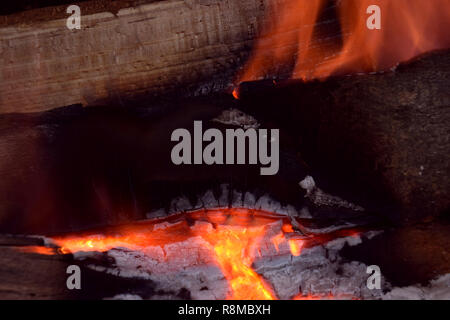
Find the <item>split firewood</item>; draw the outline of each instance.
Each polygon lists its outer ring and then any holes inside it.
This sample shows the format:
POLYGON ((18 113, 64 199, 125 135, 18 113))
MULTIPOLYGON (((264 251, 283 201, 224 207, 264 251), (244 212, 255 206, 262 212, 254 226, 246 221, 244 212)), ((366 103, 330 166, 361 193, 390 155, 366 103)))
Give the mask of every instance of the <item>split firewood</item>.
POLYGON ((135 1, 135 6, 120 8, 119 4, 109 2, 98 7, 104 11, 98 12, 95 0, 80 3, 82 22, 81 29, 70 30, 65 26, 69 14, 65 13, 67 6, 36 9, 28 13, 2 17, 0 23, 0 113, 19 112, 36 112, 74 104, 90 105, 108 101, 122 102, 131 96, 143 95, 151 97, 176 90, 177 95, 185 93, 196 94, 222 89, 230 83, 238 67, 247 56, 259 29, 258 19, 264 14, 265 2, 246 0, 192 0, 188 1, 167 0, 163 1, 135 1))
POLYGON ((318 181, 327 190, 380 212, 384 212, 395 220, 410 221, 436 216, 447 211, 450 206, 450 168, 447 160, 450 149, 449 137, 450 109, 450 97, 448 86, 450 79, 450 51, 441 51, 422 56, 414 60, 400 65, 394 70, 386 72, 330 78, 324 81, 304 82, 300 80, 273 81, 269 80, 242 83, 239 88, 240 108, 258 118, 268 121, 295 139, 302 156, 315 172, 319 172, 318 181))

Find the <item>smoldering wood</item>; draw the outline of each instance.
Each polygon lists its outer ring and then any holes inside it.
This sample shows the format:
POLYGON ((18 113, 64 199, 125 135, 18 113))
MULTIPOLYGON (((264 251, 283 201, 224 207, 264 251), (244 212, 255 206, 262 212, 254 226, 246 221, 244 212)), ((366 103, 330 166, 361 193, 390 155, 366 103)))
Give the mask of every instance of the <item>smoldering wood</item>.
MULTIPOLYGON (((244 192, 253 190, 258 197, 267 193, 282 202, 300 206, 304 201, 304 191, 297 184, 309 171, 286 138, 281 141, 280 148, 280 170, 276 176, 260 176, 260 165, 173 165, 171 158, 171 149, 177 142, 171 142, 171 134, 175 129, 185 128, 193 134, 193 120, 202 120, 205 130, 211 127, 220 129, 223 133, 229 126, 211 121, 237 102, 229 95, 218 95, 205 98, 166 100, 142 108, 136 107, 104 106, 85 108, 78 106, 70 106, 42 113, 5 115, 0 116, 0 174, 0 231, 9 233, 46 234, 50 232, 71 231, 97 225, 114 224, 132 220, 145 218, 147 213, 163 208, 169 211, 172 200, 181 194, 189 197, 192 204, 196 204, 198 195, 209 189, 220 195, 222 183, 227 183, 232 188, 244 192)), ((230 194, 227 206, 233 200, 230 194)))
MULTIPOLYGON (((443 89, 446 83, 445 54, 436 54, 400 67, 393 73, 331 79, 323 83, 306 84, 290 81, 273 86, 273 82, 244 84, 241 88, 241 101, 235 101, 229 96, 212 97, 156 103, 128 109, 111 106, 83 109, 79 105, 43 113, 23 115, 3 115, 0 120, 0 169, 3 177, 0 182, 1 228, 6 232, 44 232, 67 231, 98 224, 121 222, 145 217, 147 213, 169 205, 175 196, 186 194, 195 203, 197 195, 207 189, 217 190, 224 181, 243 191, 267 192, 281 201, 300 206, 309 203, 298 183, 308 173, 313 175, 321 189, 363 206, 372 211, 403 221, 433 216, 445 209, 448 168, 441 151, 449 150, 445 143, 448 132, 445 120, 448 97, 443 89), (233 167, 219 168, 170 166, 170 133, 177 128, 191 128, 194 120, 210 120, 231 106, 240 107, 255 115, 265 128, 281 128, 280 173, 273 177, 261 177, 256 167, 233 167), (403 172, 411 172, 417 170, 415 175, 404 176, 403 172), (413 145, 422 139, 421 149, 413 145), (408 129, 420 127, 418 133, 408 129), (428 101, 437 101, 429 107, 428 101), (424 169, 420 176, 421 165, 424 169)), ((324 216, 337 214, 336 208, 325 208, 321 212, 324 216)))
MULTIPOLYGON (((144 299, 224 299, 229 291, 229 285, 211 252, 210 244, 199 236, 185 234, 177 241, 160 244, 149 244, 135 249, 116 248, 103 252, 80 252, 73 254, 45 255, 26 250, 28 246, 43 246, 43 239, 20 236, 0 236, 0 249, 0 296, 4 299, 94 299, 109 298, 126 293, 139 296, 144 299), (66 268, 74 263, 82 268, 82 290, 68 290, 66 286, 66 268), (180 255, 180 251, 187 253, 180 255)), ((285 222, 285 217, 279 215, 279 220, 266 225, 268 232, 262 241, 261 250, 252 254, 255 270, 271 281, 280 299, 289 299, 298 293, 299 287, 312 294, 333 292, 338 295, 344 293, 357 296, 374 297, 380 295, 369 291, 359 292, 360 280, 366 277, 364 265, 347 264, 338 258, 337 253, 345 243, 359 243, 359 237, 346 237, 345 229, 332 231, 327 228, 323 228, 319 238, 312 240, 305 245, 302 257, 292 257, 286 241, 275 247, 271 240, 272 236, 278 233, 285 222), (336 273, 338 263, 349 271, 344 275, 336 273), (341 287, 335 287, 329 277, 343 280, 341 287), (308 276, 313 269, 316 275, 308 276)), ((148 226, 152 224, 162 229, 168 228, 187 221, 189 214, 180 214, 161 220, 146 221, 148 226)), ((213 224, 197 218, 189 227, 193 232, 203 230, 213 231, 213 224)), ((120 226, 93 230, 85 234, 95 235, 120 232, 120 226)), ((299 235, 290 235, 297 240, 299 235)))
MULTIPOLYGON (((59 255, 45 255, 34 253, 28 247, 43 246, 44 238, 1 235, 0 240, 0 298, 8 299, 98 299, 115 297, 153 299, 201 299, 224 298, 227 292, 227 283, 212 257, 205 250, 205 244, 197 236, 188 236, 176 242, 162 246, 154 245, 144 246, 141 250, 118 248, 103 253, 95 252, 59 255), (66 290, 66 268, 73 264, 80 266, 82 271, 82 290, 66 290), (180 250, 194 253, 179 256, 180 250)), ((381 265, 386 280, 397 286, 416 285, 419 280, 425 286, 430 279, 449 271, 447 253, 444 249, 448 235, 448 227, 435 225, 406 227, 376 236, 371 232, 345 238, 345 229, 338 229, 346 224, 332 224, 315 228, 314 234, 320 233, 320 238, 303 248, 302 256, 292 257, 286 241, 279 245, 277 250, 270 239, 286 221, 282 215, 279 220, 268 225, 268 234, 252 267, 272 285, 281 299, 290 299, 300 291, 306 294, 333 293, 338 299, 359 297, 368 298, 380 298, 381 292, 370 290, 360 284, 365 282, 367 265, 377 263, 381 265), (395 252, 394 260, 385 252, 395 252), (354 247, 361 239, 363 244, 354 247), (349 260, 341 259, 348 256, 349 260)), ((160 220, 152 220, 162 229, 187 220, 189 214, 179 214, 160 220)), ((112 230, 121 230, 121 226, 91 230, 88 235, 116 233, 112 230)), ((214 228, 205 220, 197 220, 190 228, 214 228)), ((315 220, 299 219, 301 224, 315 224, 315 220)), ((351 228, 364 232, 372 228, 351 228)))
MULTIPOLYGON (((82 30, 70 30, 66 27, 67 7, 63 5, 46 8, 41 8, 0 17, 0 73, 2 77, 0 84, 0 113, 23 112, 38 112, 73 104, 88 106, 103 103, 121 103, 131 98, 142 97, 148 101, 157 96, 172 94, 194 96, 230 90, 238 72, 250 54, 255 40, 264 32, 264 28, 273 17, 266 14, 269 1, 241 0, 142 0, 116 1, 92 0, 79 3, 82 15, 82 30)), ((324 13, 325 23, 317 23, 316 30, 323 45, 339 42, 339 23, 336 18, 332 0, 324 13)), ((282 45, 295 49, 299 45, 296 37, 290 37, 290 42, 282 45)), ((290 66, 286 65, 273 66, 273 72, 281 73, 290 66)), ((281 8, 287 0, 276 0, 270 2, 281 8)), ((266 47, 265 52, 269 55, 278 48, 266 47)), ((284 34, 270 34, 271 38, 284 34)), ((291 63, 295 63, 293 55, 291 63)))
MULTIPOLYGON (((69 30, 65 25, 69 15, 65 13, 66 6, 57 7, 48 13, 46 8, 33 10, 37 17, 44 16, 41 20, 27 15, 2 19, 0 30, 0 73, 2 77, 0 85, 0 112, 36 112, 73 104, 92 105, 104 101, 119 101, 131 96, 144 95, 148 97, 176 92, 177 96, 187 92, 194 94, 222 89, 228 85, 251 49, 252 40, 256 37, 259 27, 258 19, 264 14, 265 2, 249 0, 192 0, 186 1, 167 0, 163 1, 136 1, 136 6, 121 8, 114 5, 103 5, 103 12, 82 11, 82 30, 69 30)), ((79 4, 82 10, 90 5, 90 1, 79 4)))
POLYGON ((302 156, 317 174, 317 179, 324 189, 383 213, 400 222, 415 221, 447 213, 450 205, 450 164, 447 157, 450 152, 450 93, 448 89, 450 81, 450 52, 446 50, 428 54, 398 66, 395 70, 377 74, 368 74, 330 78, 324 81, 305 83, 296 80, 276 81, 269 80, 244 83, 240 86, 240 108, 258 118, 263 118, 286 131, 295 139, 302 156))
POLYGON ((45 300, 102 299, 124 293, 131 289, 145 298, 154 294, 154 284, 149 280, 128 279, 97 272, 85 267, 93 258, 98 266, 104 263, 111 263, 100 253, 84 261, 74 261, 72 254, 45 255, 36 253, 26 249, 31 246, 43 246, 43 240, 33 237, 0 235, 0 298, 4 300, 45 300), (66 272, 68 265, 79 265, 81 269, 81 282, 82 290, 68 290, 66 283, 68 275, 66 272))
MULTIPOLYGON (((271 92, 267 95, 242 87, 243 105, 261 115, 271 114, 266 120, 278 127, 288 128, 292 146, 301 145, 302 155, 318 174, 316 178, 324 189, 341 194, 348 199, 370 203, 379 212, 397 213, 397 208, 403 209, 399 218, 414 219, 436 214, 448 206, 448 162, 445 157, 448 153, 448 82, 448 57, 437 56, 399 67, 395 73, 334 79, 321 83, 302 84, 289 82, 277 87, 274 94, 272 82, 263 89, 271 92), (271 93, 276 97, 269 101, 278 108, 266 109, 271 93), (277 114, 282 107, 289 109, 283 117, 277 114), (292 97, 298 100, 300 107, 292 105, 292 97), (262 99, 255 104, 257 95, 262 99)), ((220 45, 190 52, 200 60, 188 61, 186 68, 173 67, 153 72, 142 71, 141 64, 120 69, 120 78, 114 73, 97 80, 90 71, 83 85, 77 82, 78 71, 66 74, 54 60, 41 60, 53 69, 55 78, 42 80, 33 76, 33 65, 26 62, 38 60, 19 55, 13 68, 23 82, 8 82, 8 65, 4 53, 10 47, 2 47, 2 79, 0 101, 1 112, 24 112, 45 110, 71 103, 91 104, 101 100, 124 101, 127 96, 144 92, 161 93, 171 90, 200 89, 208 91, 211 86, 225 87, 234 74, 235 69, 250 50, 250 44, 259 26, 253 16, 262 12, 261 7, 231 13, 245 18, 222 31, 225 36, 232 32, 233 37, 224 39, 235 41, 231 52, 220 45), (142 80, 126 74, 141 69, 142 80), (212 51, 214 55, 208 63, 195 63, 208 56, 212 51), (168 76, 154 80, 160 71, 168 76), (219 78, 210 77, 212 73, 220 74, 219 78), (192 68, 203 71, 192 74, 192 68)), ((75 224, 69 217, 80 213, 84 206, 72 201, 68 203, 67 219, 51 221, 61 213, 56 192, 61 184, 48 184, 59 171, 52 171, 55 159, 41 147, 57 142, 62 123, 73 124, 82 112, 65 107, 66 118, 44 114, 22 116, 10 115, 2 117, 0 127, 1 213, 0 221, 7 231, 31 231, 35 221, 57 223, 50 228, 57 229, 85 226, 94 211, 90 211, 75 224), (25 212, 28 226, 18 226, 16 218, 25 212)), ((65 290, 66 266, 74 262, 70 256, 52 258, 16 250, 15 248, 42 244, 40 240, 2 236, 0 240, 1 294, 3 298, 73 298, 76 293, 65 290)), ((411 235, 383 238, 384 247, 377 244, 361 249, 385 257, 385 248, 392 248, 398 258, 394 263, 388 259, 393 274, 398 271, 397 262, 405 263, 401 268, 417 270, 404 285, 414 284, 417 279, 428 280, 433 272, 449 272, 445 248, 448 231, 444 230, 437 243, 434 227, 423 231, 423 241, 417 244, 411 235), (420 255, 414 250, 418 244, 422 249, 420 255), (439 256, 439 261, 432 262, 431 256, 439 256), (410 264, 410 256, 418 259, 410 264)), ((152 283, 128 281, 84 269, 95 298, 111 296, 130 286, 142 288, 143 297, 154 289, 152 283), (96 295, 97 289, 106 286, 105 293, 96 295)), ((74 188, 88 186, 92 189, 92 183, 83 184, 77 174, 90 167, 91 154, 73 150, 65 149, 66 168, 76 166, 74 188)), ((282 179, 269 183, 274 194, 292 193, 290 199, 305 195, 286 188, 285 178, 293 186, 308 171, 294 166, 285 172, 282 179)), ((166 172, 152 184, 143 198, 165 186, 170 189, 181 177, 187 188, 195 188, 194 171, 182 177, 166 172)), ((135 208, 133 193, 129 187, 129 174, 123 174, 116 181, 127 186, 126 190, 115 190, 109 196, 126 195, 127 201, 118 200, 112 207, 135 208)), ((121 125, 123 113, 112 121, 110 113, 106 122, 115 123, 109 129, 100 131, 105 142, 112 131, 129 130, 129 125, 121 125)), ((105 163, 111 170, 117 152, 110 152, 93 166, 98 169, 105 163)), ((88 142, 93 135, 78 136, 80 127, 72 126, 70 141, 88 142)), ((204 3, 214 3, 201 7, 200 12, 212 13, 215 1, 192 2, 196 11, 204 3)), ((21 45, 33 49, 33 36, 26 33, 37 25, 20 28, 27 37, 21 45)), ((93 215, 101 221, 109 213, 104 207, 93 215)), ((113 17, 98 14, 100 31, 104 29, 103 22, 113 17)), ((114 64, 104 65, 101 60, 96 66, 106 73, 114 64)), ((289 153, 288 162, 302 161, 298 155, 289 153)), ((189 42, 196 33, 182 34, 181 38, 189 42)), ((51 55, 65 59, 57 46, 51 55)), ((136 130, 131 136, 133 140, 146 130, 136 130)), ((147 168, 148 152, 139 168, 147 168)), ((94 262, 103 264, 103 255, 98 255, 94 262)), ((74 181, 62 178, 58 183, 70 184, 74 181)), ((168 65, 178 59, 177 55, 168 59, 168 65)), ((5 27, 7 35, 19 36, 5 27)), ((1 43, 11 45, 11 37, 1 43)), ((208 181, 206 186, 214 185, 216 181, 208 181)), ((183 298, 183 292, 176 292, 176 296, 183 298)), ((117 166, 123 170, 126 161, 117 166)), ((151 174, 145 179, 151 180, 156 177, 151 174)), ((49 26, 44 20, 39 27, 49 26)), ((48 44, 44 34, 40 40, 48 44)), ((76 61, 82 63, 84 58, 78 57, 76 61)), ((247 0, 238 4, 246 7, 247 0)), ((190 125, 191 117, 183 124, 190 125)), ((95 48, 88 54, 95 56, 95 48)), ((262 88, 259 82, 253 88, 262 88)), ((139 212, 136 219, 146 212, 139 212)), ((41 225, 43 231, 49 225, 41 225)), ((380 263, 377 259, 368 263, 380 263)), ((87 149, 92 151, 96 144, 87 149)), ((90 133, 100 132, 90 129, 90 133)))

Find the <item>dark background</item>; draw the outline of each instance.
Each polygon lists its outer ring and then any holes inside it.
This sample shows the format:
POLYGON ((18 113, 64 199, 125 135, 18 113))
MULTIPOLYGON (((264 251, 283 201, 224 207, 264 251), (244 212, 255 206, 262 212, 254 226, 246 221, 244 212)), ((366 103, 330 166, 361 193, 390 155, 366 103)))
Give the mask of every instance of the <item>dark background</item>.
MULTIPOLYGON (((5 15, 26 10, 44 7, 59 5, 64 5, 75 4, 75 2, 70 0, 17 0, 13 1, 10 1, 6 3, 2 3, 0 10, 0 15, 5 15)), ((88 0, 79 0, 76 2, 82 2, 88 0)), ((115 1, 108 1, 111 2, 117 2, 115 1)))

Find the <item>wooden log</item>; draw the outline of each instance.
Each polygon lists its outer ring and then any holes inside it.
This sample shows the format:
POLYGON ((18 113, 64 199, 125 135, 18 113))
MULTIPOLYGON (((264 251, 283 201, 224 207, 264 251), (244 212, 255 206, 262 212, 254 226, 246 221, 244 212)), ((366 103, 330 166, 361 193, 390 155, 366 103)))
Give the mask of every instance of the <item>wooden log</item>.
MULTIPOLYGON (((258 20, 265 10, 265 1, 245 0, 166 0, 156 1, 121 9, 114 13, 88 10, 89 2, 80 3, 82 14, 82 30, 70 30, 65 26, 68 14, 64 13, 66 6, 55 7, 46 15, 39 15, 48 8, 34 9, 35 17, 28 15, 1 18, 0 24, 0 113, 41 111, 72 104, 90 105, 107 100, 123 99, 129 96, 167 93, 176 88, 178 95, 183 88, 189 87, 193 93, 217 87, 222 88, 229 84, 242 60, 248 55, 252 42, 260 28, 258 20)), ((111 5, 112 10, 117 9, 115 5, 111 5)))
POLYGON ((25 251, 28 246, 42 245, 44 243, 37 243, 40 239, 21 237, 10 237, 1 235, 0 240, 0 299, 66 299, 70 296, 70 292, 65 285, 65 271, 69 263, 60 256, 42 255, 25 251))
POLYGON ((450 206, 450 168, 448 158, 450 151, 450 94, 448 88, 450 81, 450 53, 448 50, 425 55, 410 62, 402 64, 394 71, 377 74, 331 78, 323 82, 281 81, 266 81, 245 83, 240 86, 241 108, 259 118, 264 118, 288 132, 295 139, 302 156, 318 175, 319 184, 325 190, 365 205, 401 221, 415 221, 447 212, 450 206))
POLYGON ((212 121, 237 102, 230 94, 153 103, 151 107, 139 108, 112 106, 84 108, 78 105, 40 113, 0 115, 0 208, 0 232, 20 234, 44 234, 81 229, 90 226, 121 223, 125 221, 146 218, 146 213, 163 208, 169 209, 172 200, 181 195, 188 196, 194 205, 198 202, 197 197, 207 190, 221 191, 221 184, 226 183, 240 192, 255 191, 258 197, 267 193, 284 204, 303 205, 305 191, 297 184, 307 175, 308 170, 289 142, 288 136, 281 136, 279 174, 267 176, 260 174, 261 164, 206 165, 175 165, 171 158, 171 150, 177 143, 171 141, 172 132, 179 128, 185 128, 193 134, 195 120, 203 121, 203 129, 216 128, 225 133, 226 128, 237 127, 212 121))
MULTIPOLYGON (((88 259, 85 261, 75 260, 72 254, 39 253, 38 249, 43 250, 51 248, 42 247, 43 240, 35 238, 0 235, 0 300, 42 300, 103 299, 127 292, 132 289, 144 298, 154 295, 153 283, 149 280, 135 279, 129 279, 95 271, 84 266, 92 261, 88 259), (66 283, 68 276, 67 268, 71 265, 76 265, 80 267, 81 290, 69 290, 66 283)), ((103 257, 99 252, 95 260, 97 265, 101 265, 103 257)))

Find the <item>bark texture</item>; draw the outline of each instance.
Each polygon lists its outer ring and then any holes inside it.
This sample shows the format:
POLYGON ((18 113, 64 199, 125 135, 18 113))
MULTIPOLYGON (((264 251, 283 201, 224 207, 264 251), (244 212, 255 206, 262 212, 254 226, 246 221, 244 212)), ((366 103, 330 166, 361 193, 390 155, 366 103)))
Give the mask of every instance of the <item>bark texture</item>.
POLYGON ((448 158, 450 151, 450 94, 448 89, 450 81, 450 51, 439 51, 401 65, 394 71, 378 74, 331 78, 324 82, 304 83, 300 81, 245 83, 241 85, 241 106, 250 112, 266 118, 289 131, 297 140, 299 148, 307 162, 327 179, 318 182, 326 189, 325 184, 339 194, 345 193, 344 198, 351 199, 358 195, 362 202, 370 203, 380 211, 391 211, 402 220, 415 220, 448 212, 450 205, 450 165, 448 158))
MULTIPOLYGON (((77 103, 88 105, 111 99, 124 99, 129 96, 158 94, 170 92, 176 87, 178 95, 181 89, 188 87, 191 92, 210 90, 212 86, 224 87, 229 83, 242 59, 248 55, 252 41, 256 36, 259 26, 258 19, 265 11, 265 1, 251 0, 167 0, 157 1, 121 9, 116 12, 99 12, 85 15, 81 4, 81 30, 69 30, 66 26, 67 14, 60 18, 61 12, 56 9, 54 19, 4 19, 0 32, 0 113, 41 111, 77 103)), ((34 10, 39 17, 39 12, 50 9, 43 8, 34 10)))

